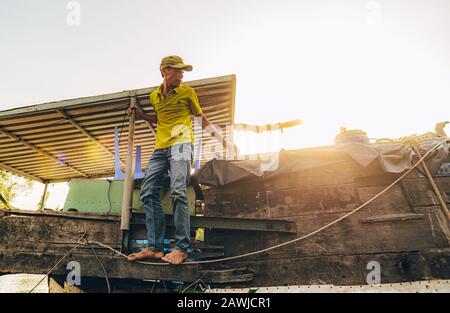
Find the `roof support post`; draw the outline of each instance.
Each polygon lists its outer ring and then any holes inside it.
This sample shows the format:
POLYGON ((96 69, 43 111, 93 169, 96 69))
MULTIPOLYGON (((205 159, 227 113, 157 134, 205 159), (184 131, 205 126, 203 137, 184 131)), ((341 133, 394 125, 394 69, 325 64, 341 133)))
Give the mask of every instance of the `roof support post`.
POLYGON ((40 208, 39 209, 41 212, 44 209, 45 205, 46 193, 47 195, 48 182, 45 182, 44 190, 42 195, 40 208))
MULTIPOLYGON (((132 196, 134 183, 133 170, 133 157, 134 141, 135 119, 135 110, 132 110, 132 113, 130 117, 128 136, 128 143, 126 159, 125 170, 125 176, 123 189, 123 193, 121 217, 121 223, 120 228, 122 231, 122 251, 127 254, 128 248, 128 234, 130 222, 130 216, 132 201, 132 196)), ((134 92, 131 93, 130 105, 132 106, 136 105, 136 97, 134 92)))

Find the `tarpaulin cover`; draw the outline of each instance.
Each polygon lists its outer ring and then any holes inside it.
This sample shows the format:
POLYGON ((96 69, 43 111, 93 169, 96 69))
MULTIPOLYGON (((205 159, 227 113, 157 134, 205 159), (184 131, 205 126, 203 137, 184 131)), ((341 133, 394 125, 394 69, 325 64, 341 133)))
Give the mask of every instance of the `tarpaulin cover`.
MULTIPOLYGON (((261 160, 224 160, 214 159, 207 162, 194 176, 198 183, 213 187, 223 186, 248 179, 259 177, 264 179, 293 172, 331 165, 337 165, 353 161, 364 167, 376 161, 384 172, 391 173, 400 173, 412 167, 415 154, 413 149, 408 144, 398 143, 366 144, 353 142, 324 147, 295 150, 282 150, 277 153, 265 154, 261 160)), ((432 174, 436 172, 449 155, 449 143, 444 143, 426 160, 432 174)), ((436 144, 439 140, 430 140, 419 144, 419 149, 423 154, 436 144)))

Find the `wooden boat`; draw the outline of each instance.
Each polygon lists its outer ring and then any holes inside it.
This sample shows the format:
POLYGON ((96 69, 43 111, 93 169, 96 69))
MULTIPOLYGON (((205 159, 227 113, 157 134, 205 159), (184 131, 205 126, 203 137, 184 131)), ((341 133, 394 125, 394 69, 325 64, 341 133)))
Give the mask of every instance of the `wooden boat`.
MULTIPOLYGON (((80 264, 82 277, 88 279, 104 279, 105 275, 114 282, 127 281, 137 286, 138 281, 175 281, 188 283, 200 280, 214 287, 237 287, 303 284, 333 284, 340 285, 365 284, 370 270, 368 263, 379 262, 382 283, 450 278, 449 230, 450 176, 424 176, 418 166, 376 199, 353 214, 309 237, 260 253, 244 255, 279 245, 308 235, 359 207, 404 174, 405 170, 395 173, 386 172, 380 162, 375 161, 363 166, 345 151, 334 146, 281 152, 277 170, 254 175, 251 169, 255 161, 212 160, 214 155, 202 155, 202 167, 192 180, 196 197, 191 222, 194 250, 186 264, 175 266, 155 262, 148 264, 128 262, 122 254, 139 248, 146 236, 143 212, 132 206, 132 193, 140 188, 140 179, 134 180, 131 169, 134 143, 142 146, 142 160, 148 160, 153 150, 154 138, 153 125, 124 121, 124 111, 131 101, 151 112, 148 95, 152 88, 138 90, 45 104, 0 112, 0 168, 47 184, 75 179, 95 179, 114 176, 113 127, 125 124, 128 141, 123 140, 120 146, 122 152, 127 151, 127 161, 122 161, 125 174, 121 212, 67 210, 55 211, 42 209, 37 211, 4 209, 0 211, 0 273, 29 273, 46 274, 61 279, 68 274, 67 264, 73 260, 80 264), (228 178, 215 185, 204 183, 222 173, 228 178), (199 229, 205 230, 203 241, 195 240, 195 232, 199 229)), ((233 124, 235 77, 231 75, 190 82, 197 91, 207 116, 216 124, 233 124)), ((173 238, 173 218, 167 214, 167 239, 173 238)), ((213 139, 201 136, 201 147, 214 144, 213 139)), ((173 242, 168 241, 167 248, 171 248, 173 242)))

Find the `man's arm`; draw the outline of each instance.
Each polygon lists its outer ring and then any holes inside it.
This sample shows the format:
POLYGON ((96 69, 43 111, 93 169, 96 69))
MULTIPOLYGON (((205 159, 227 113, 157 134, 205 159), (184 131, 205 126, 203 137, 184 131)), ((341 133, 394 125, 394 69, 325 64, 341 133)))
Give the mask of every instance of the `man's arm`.
POLYGON ((197 117, 201 116, 202 122, 201 120, 202 130, 209 126, 211 136, 215 137, 223 146, 225 149, 229 149, 233 154, 236 158, 239 154, 239 150, 233 143, 226 141, 207 118, 203 112, 200 105, 198 97, 194 89, 190 87, 190 93, 188 97, 190 106, 191 113, 197 117))
POLYGON ((210 132, 211 136, 215 137, 218 141, 220 141, 224 148, 227 149, 231 149, 231 150, 236 158, 240 154, 239 150, 235 144, 226 140, 225 139, 216 129, 213 124, 209 121, 203 112, 200 115, 202 119, 202 129, 204 129, 209 126, 211 127, 209 128, 214 130, 210 132))
POLYGON ((129 117, 130 115, 131 117, 132 111, 134 108, 136 111, 136 120, 141 120, 141 119, 149 122, 153 124, 157 124, 157 118, 156 114, 154 115, 148 115, 137 106, 130 106, 127 111, 129 117))

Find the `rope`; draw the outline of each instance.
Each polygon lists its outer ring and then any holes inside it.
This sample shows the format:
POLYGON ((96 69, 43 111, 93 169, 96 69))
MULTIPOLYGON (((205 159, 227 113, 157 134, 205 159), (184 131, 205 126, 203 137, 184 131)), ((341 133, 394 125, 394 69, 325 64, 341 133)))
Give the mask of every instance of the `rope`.
POLYGON ((111 293, 111 289, 109 280, 107 272, 103 264, 99 258, 95 250, 90 243, 86 235, 85 240, 87 245, 89 246, 93 253, 96 259, 100 265, 104 274, 107 285, 108 291, 108 293, 111 293))
POLYGON ((107 284, 108 292, 109 293, 111 293, 111 290, 108 276, 105 268, 103 264, 97 255, 94 248, 93 248, 88 239, 85 230, 84 234, 82 234, 78 240, 76 245, 59 260, 43 277, 28 293, 32 293, 42 282, 45 278, 49 276, 58 266, 61 262, 81 245, 87 245, 92 251, 96 259, 99 263, 104 273, 105 279, 107 284), (85 243, 79 241, 83 240, 81 239, 85 239, 85 243))
MULTIPOLYGON (((186 287, 181 290, 180 293, 185 293, 185 291, 189 289, 191 287, 198 283, 202 283, 204 284, 208 287, 206 283, 201 279, 205 274, 204 272, 197 280, 190 284, 186 287)), ((196 291, 197 285, 194 289, 194 293, 196 291)))
POLYGON ((54 271, 59 264, 68 256, 75 250, 80 246, 84 244, 83 243, 79 241, 84 238, 86 234, 84 233, 79 239, 77 244, 59 260, 43 277, 28 293, 32 293, 37 287, 39 285, 40 285, 43 280, 54 271))
MULTIPOLYGON (((425 154, 409 169, 392 183, 384 189, 364 203, 355 209, 337 219, 314 231, 305 235, 283 243, 263 249, 239 255, 217 259, 211 260, 197 261, 185 262, 178 265, 190 265, 209 264, 222 262, 244 258, 264 253, 297 242, 310 237, 330 227, 351 215, 357 212, 378 198, 394 186, 419 165, 427 157, 442 144, 448 140, 444 139, 434 146, 425 154)), ((127 256, 119 251, 111 247, 96 241, 91 241, 91 242, 106 248, 120 255, 128 260, 127 256)), ((139 261, 135 263, 158 266, 164 266, 171 265, 170 263, 148 262, 139 261)))

